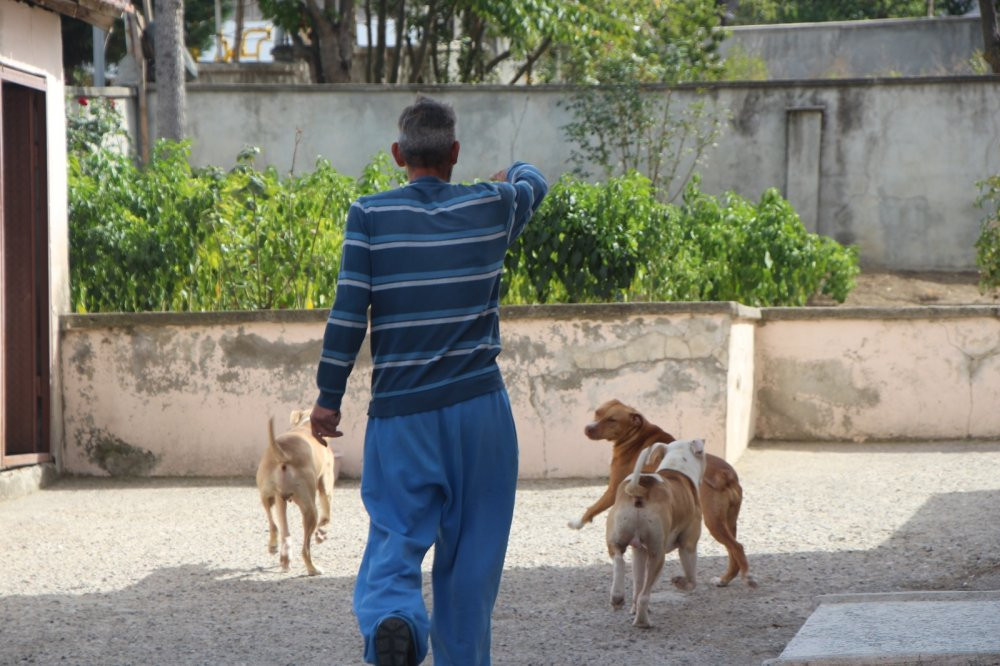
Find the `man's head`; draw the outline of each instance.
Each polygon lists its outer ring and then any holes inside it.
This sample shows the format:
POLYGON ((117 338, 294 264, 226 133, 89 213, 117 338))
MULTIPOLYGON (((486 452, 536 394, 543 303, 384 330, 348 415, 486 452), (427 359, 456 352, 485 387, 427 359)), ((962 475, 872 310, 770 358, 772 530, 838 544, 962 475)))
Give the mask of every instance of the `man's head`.
POLYGON ((414 103, 404 109, 398 120, 399 134, 398 140, 393 146, 393 155, 400 164, 411 168, 435 170, 445 172, 450 176, 451 168, 457 160, 458 150, 458 143, 455 139, 456 116, 451 106, 420 95, 414 103))

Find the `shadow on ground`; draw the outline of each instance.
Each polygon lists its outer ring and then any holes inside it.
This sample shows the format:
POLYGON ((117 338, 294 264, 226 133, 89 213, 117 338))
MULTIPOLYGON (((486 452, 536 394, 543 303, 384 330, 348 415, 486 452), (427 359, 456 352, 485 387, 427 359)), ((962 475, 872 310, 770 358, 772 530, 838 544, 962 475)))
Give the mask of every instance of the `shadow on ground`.
MULTIPOLYGON (((564 568, 557 565, 510 569, 506 574, 495 615, 494 663, 499 665, 588 664, 755 664, 778 655, 812 611, 817 594, 1000 588, 1000 556, 996 549, 996 525, 1000 523, 1000 491, 936 494, 900 529, 880 547, 866 551, 749 554, 760 588, 752 591, 737 583, 725 590, 706 583, 726 566, 721 557, 702 557, 699 562, 701 584, 691 595, 674 592, 666 581, 680 569, 672 554, 652 600, 652 630, 633 629, 626 612, 612 612, 607 599, 611 565, 564 568), (971 507, 981 512, 981 519, 954 521, 959 512, 967 518, 971 507), (969 548, 954 549, 955 542, 971 544, 969 548)), ((133 585, 114 592, 28 596, 11 595, 0 598, 1 660, 4 664, 360 664, 360 643, 350 606, 353 578, 325 576, 313 580, 268 569, 235 570, 186 565, 160 568, 133 585)))

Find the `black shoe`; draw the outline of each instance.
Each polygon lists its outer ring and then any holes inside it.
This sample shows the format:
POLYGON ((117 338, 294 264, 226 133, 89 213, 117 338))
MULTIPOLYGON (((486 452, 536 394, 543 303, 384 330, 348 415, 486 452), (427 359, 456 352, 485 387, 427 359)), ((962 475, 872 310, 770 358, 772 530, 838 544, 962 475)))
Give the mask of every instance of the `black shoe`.
POLYGON ((374 639, 376 662, 377 666, 417 666, 415 647, 409 626, 402 618, 392 616, 387 618, 380 622, 376 630, 374 639))

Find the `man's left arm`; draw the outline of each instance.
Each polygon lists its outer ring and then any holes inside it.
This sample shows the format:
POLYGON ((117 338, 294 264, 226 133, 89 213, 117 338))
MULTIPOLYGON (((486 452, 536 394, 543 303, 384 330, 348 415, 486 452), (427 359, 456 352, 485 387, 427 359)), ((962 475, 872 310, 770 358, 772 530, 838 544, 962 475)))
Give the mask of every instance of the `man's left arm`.
POLYGON ((513 185, 515 193, 514 202, 514 214, 508 242, 513 243, 523 230, 525 225, 541 204, 548 191, 547 181, 540 171, 533 165, 523 162, 516 162, 505 171, 503 180, 513 185))

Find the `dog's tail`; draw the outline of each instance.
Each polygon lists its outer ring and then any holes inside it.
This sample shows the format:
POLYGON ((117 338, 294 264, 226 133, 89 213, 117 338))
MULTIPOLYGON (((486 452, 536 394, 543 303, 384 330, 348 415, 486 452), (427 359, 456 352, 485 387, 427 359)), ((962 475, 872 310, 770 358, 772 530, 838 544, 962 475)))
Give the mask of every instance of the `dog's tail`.
POLYGON ((273 424, 273 417, 271 417, 268 423, 269 447, 280 461, 283 463, 289 462, 289 456, 278 444, 275 438, 273 424))
POLYGON ((667 447, 667 443, 656 443, 642 450, 637 458, 633 472, 629 477, 629 481, 625 489, 626 494, 635 497, 645 497, 648 491, 648 487, 642 484, 642 469, 645 467, 650 456, 662 449, 661 457, 666 454, 667 447))

